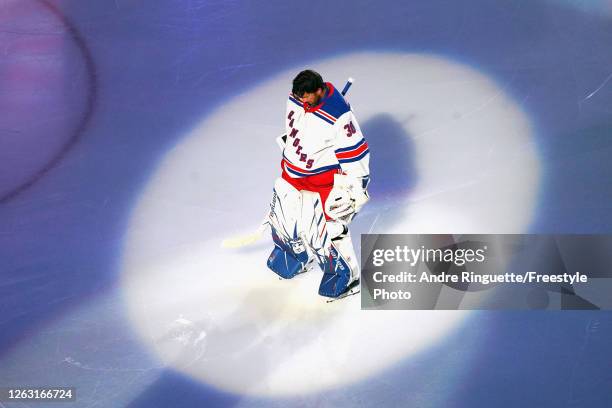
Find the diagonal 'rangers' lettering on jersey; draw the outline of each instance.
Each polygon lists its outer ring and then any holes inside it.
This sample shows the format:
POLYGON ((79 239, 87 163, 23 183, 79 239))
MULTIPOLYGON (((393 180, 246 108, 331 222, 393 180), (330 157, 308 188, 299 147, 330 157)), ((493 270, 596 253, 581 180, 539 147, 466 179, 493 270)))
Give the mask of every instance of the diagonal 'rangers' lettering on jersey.
POLYGON ((335 89, 331 83, 326 82, 327 91, 317 106, 313 107, 302 103, 290 93, 287 103, 285 126, 287 138, 283 153, 282 166, 289 176, 295 178, 305 177, 318 174, 335 169, 355 177, 365 177, 369 175, 369 147, 361 131, 358 123, 349 105, 339 91, 335 89))

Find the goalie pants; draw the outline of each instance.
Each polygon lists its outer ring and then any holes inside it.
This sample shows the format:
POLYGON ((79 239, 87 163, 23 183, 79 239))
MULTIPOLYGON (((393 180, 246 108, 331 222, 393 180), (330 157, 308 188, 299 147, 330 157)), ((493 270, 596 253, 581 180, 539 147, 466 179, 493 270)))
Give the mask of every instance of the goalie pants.
POLYGON ((325 211, 325 203, 333 187, 334 181, 334 174, 341 173, 340 169, 329 170, 320 174, 299 178, 293 178, 287 174, 283 167, 282 178, 299 191, 305 190, 319 193, 322 201, 322 205, 326 220, 332 220, 325 211))

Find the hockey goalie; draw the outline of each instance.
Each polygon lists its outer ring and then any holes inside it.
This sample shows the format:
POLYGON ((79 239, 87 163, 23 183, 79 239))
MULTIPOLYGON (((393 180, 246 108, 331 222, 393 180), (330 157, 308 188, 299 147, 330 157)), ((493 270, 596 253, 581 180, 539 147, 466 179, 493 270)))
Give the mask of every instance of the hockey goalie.
POLYGON ((268 267, 282 278, 289 279, 307 270, 316 263, 323 272, 318 294, 332 299, 344 296, 359 285, 359 263, 354 250, 349 229, 350 222, 369 199, 367 191, 369 180, 369 148, 350 106, 345 100, 343 95, 351 84, 350 80, 342 92, 326 81, 316 71, 306 70, 299 73, 293 81, 292 91, 288 96, 285 120, 285 134, 277 139, 283 153, 281 162, 282 174, 275 182, 268 218, 275 246, 267 261, 268 267))

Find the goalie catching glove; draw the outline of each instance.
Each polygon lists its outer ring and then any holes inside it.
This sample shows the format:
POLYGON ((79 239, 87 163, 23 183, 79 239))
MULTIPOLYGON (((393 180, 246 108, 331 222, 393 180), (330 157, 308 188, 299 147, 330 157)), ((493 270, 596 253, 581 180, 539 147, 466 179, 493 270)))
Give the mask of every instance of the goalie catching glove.
POLYGON ((357 178, 344 174, 334 174, 334 185, 325 203, 325 211, 329 217, 335 220, 341 220, 347 222, 351 220, 361 209, 369 199, 369 196, 366 189, 362 187, 364 184, 362 178, 357 178))

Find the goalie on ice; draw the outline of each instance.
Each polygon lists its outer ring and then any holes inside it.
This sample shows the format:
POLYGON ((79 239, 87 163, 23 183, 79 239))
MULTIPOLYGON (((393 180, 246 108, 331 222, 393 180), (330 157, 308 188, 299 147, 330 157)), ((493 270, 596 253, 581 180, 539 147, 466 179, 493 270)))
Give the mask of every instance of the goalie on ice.
POLYGON ((316 262, 324 273, 319 288, 319 295, 336 298, 347 293, 359 284, 359 266, 352 243, 348 227, 350 222, 369 199, 367 188, 369 181, 369 149, 351 108, 343 96, 351 82, 341 92, 314 71, 306 70, 299 73, 293 81, 292 92, 288 96, 285 120, 285 134, 277 139, 283 153, 281 164, 282 175, 275 181, 272 200, 268 217, 275 246, 267 261, 268 267, 283 278, 288 279, 308 270, 312 263, 316 262))

